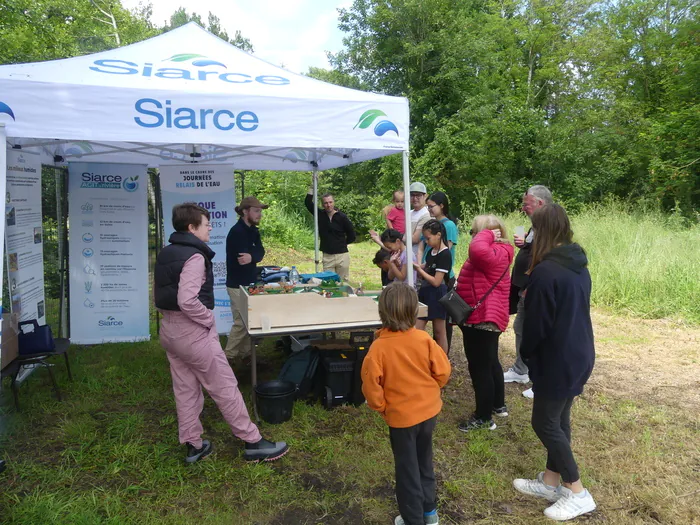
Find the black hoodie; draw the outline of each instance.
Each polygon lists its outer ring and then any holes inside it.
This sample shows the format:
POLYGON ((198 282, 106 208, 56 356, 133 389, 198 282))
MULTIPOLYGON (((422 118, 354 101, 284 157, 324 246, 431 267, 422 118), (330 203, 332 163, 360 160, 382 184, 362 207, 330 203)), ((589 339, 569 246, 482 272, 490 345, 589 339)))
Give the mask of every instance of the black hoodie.
POLYGON ((591 279, 587 267, 587 258, 582 248, 577 243, 553 248, 532 271, 525 295, 525 318, 520 352, 528 367, 535 395, 554 400, 570 398, 580 394, 592 371, 595 359, 594 340, 590 312, 591 279))

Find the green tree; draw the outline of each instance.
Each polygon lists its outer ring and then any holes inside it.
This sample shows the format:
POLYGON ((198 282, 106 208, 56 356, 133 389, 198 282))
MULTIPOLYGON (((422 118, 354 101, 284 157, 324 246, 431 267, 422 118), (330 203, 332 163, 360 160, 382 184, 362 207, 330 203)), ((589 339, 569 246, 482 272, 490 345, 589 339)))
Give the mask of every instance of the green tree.
POLYGON ((171 15, 169 23, 163 27, 163 31, 168 31, 186 24, 193 21, 211 33, 228 42, 242 50, 251 53, 253 52, 253 46, 249 39, 243 37, 240 31, 236 30, 233 38, 230 38, 228 34, 221 26, 220 19, 211 12, 208 13, 207 24, 204 24, 200 15, 194 12, 188 13, 184 7, 181 7, 171 15))
POLYGON ((131 12, 123 8, 120 3, 108 4, 101 0, 93 2, 89 0, 0 0, 0 63, 18 63, 57 59, 97 52, 132 43, 154 36, 157 32, 148 20, 150 6, 131 12))

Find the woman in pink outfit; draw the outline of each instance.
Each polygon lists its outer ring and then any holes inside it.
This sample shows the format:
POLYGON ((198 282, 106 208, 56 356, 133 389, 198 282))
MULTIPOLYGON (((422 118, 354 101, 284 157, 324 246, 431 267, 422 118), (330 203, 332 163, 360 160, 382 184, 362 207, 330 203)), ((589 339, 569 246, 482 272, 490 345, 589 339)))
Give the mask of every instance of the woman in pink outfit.
POLYGON ((244 459, 251 461, 271 461, 281 457, 289 450, 285 442, 271 442, 263 439, 257 427, 251 420, 239 389, 237 381, 220 345, 214 317, 214 295, 212 261, 214 253, 207 244, 211 229, 209 212, 193 202, 173 206, 172 221, 175 231, 169 239, 170 244, 159 252, 154 269, 154 294, 156 306, 162 314, 160 340, 169 359, 177 412, 180 443, 187 446, 186 463, 193 463, 211 453, 213 448, 210 442, 201 438, 203 430, 199 417, 204 405, 203 386, 214 400, 234 434, 245 442, 244 459))
POLYGON ((455 290, 464 301, 473 307, 479 305, 460 328, 463 333, 464 347, 471 379, 475 394, 476 410, 469 420, 459 425, 459 430, 465 432, 481 428, 496 429, 492 415, 503 417, 508 415, 504 399, 504 386, 503 371, 498 358, 498 338, 507 326, 509 318, 509 300, 510 278, 508 271, 514 256, 514 247, 507 242, 506 228, 502 220, 493 215, 480 215, 475 218, 470 232, 472 239, 469 248, 469 255, 460 272, 455 290))

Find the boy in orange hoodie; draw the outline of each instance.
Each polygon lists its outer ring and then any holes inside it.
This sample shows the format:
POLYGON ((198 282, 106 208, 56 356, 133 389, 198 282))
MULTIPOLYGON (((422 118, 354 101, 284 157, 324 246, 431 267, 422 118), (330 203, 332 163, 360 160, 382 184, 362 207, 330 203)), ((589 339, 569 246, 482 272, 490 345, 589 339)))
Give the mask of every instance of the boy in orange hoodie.
POLYGON ((433 467, 432 436, 442 404, 440 390, 449 381, 451 366, 445 352, 426 332, 415 328, 418 309, 417 293, 405 283, 395 282, 385 288, 379 298, 379 313, 383 327, 378 332, 378 336, 371 346, 362 366, 362 390, 370 408, 380 413, 389 426, 391 444, 395 462, 396 493, 400 514, 395 520, 395 525, 435 525, 439 523, 436 507, 436 485, 433 467))

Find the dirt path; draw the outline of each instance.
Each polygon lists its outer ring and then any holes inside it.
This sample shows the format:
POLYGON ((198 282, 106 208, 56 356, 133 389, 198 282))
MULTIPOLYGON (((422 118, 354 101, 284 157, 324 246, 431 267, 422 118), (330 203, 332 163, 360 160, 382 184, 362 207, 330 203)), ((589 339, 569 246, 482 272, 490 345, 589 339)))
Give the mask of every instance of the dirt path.
MULTIPOLYGON (((691 327, 665 320, 644 320, 627 318, 594 309, 592 313, 596 340, 596 362, 594 371, 587 388, 616 398, 641 399, 678 408, 694 406, 700 406, 700 327, 691 327)), ((506 370, 515 359, 515 345, 512 324, 500 339, 500 352, 502 365, 506 370)), ((463 361, 461 334, 456 329, 453 339, 453 350, 459 354, 458 361, 463 361)))

